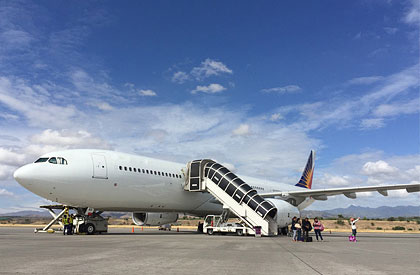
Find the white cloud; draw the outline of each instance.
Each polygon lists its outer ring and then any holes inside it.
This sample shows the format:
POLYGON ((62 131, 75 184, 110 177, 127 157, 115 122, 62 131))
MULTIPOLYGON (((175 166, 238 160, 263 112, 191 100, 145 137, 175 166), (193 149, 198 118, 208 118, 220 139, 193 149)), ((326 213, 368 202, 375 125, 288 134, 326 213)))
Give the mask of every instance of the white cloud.
POLYGON ((292 93, 296 93, 301 91, 301 89, 299 86, 295 85, 286 85, 288 86, 270 88, 266 89, 262 89, 261 92, 268 93, 277 93, 281 94, 292 93))
POLYGON ((367 85, 372 84, 378 81, 383 80, 384 77, 380 76, 369 76, 367 77, 360 77, 354 78, 346 82, 349 84, 352 85, 367 85))
POLYGON ((417 0, 412 0, 408 2, 410 2, 410 6, 408 7, 403 19, 404 22, 408 24, 417 24, 417 27, 420 22, 420 2, 417 0))
MULTIPOLYGON (((412 181, 418 180, 416 181, 420 181, 420 165, 416 165, 415 167, 407 170, 406 172, 407 176, 410 176, 408 177, 414 180, 412 181)), ((419 156, 419 160, 420 162, 420 158, 419 156)))
POLYGON ((244 136, 250 134, 250 128, 248 124, 242 124, 237 128, 232 131, 233 136, 234 135, 241 136, 244 136))
POLYGON ((398 169, 389 165, 388 163, 382 160, 378 160, 380 161, 372 162, 368 162, 363 165, 363 169, 362 170, 364 174, 368 175, 387 174, 393 174, 398 172, 398 169))
POLYGON ((47 129, 42 132, 31 137, 31 142, 40 145, 48 145, 66 148, 104 148, 102 149, 110 148, 109 144, 108 144, 99 138, 94 136, 90 133, 86 131, 82 130, 77 131, 69 130, 63 130, 59 131, 50 129, 47 129))
POLYGON ((384 27, 384 31, 389 34, 391 35, 395 34, 398 30, 398 28, 392 27, 384 27))
POLYGON ((276 121, 284 119, 284 117, 279 113, 275 113, 271 115, 269 119, 272 121, 276 121))
POLYGON ((219 93, 225 90, 226 90, 226 88, 219 84, 211 84, 207 86, 196 86, 196 88, 190 92, 193 94, 197 94, 195 93, 201 92, 211 94, 219 93))
POLYGON ((154 91, 150 89, 145 89, 147 90, 139 90, 138 92, 140 96, 157 96, 156 92, 154 92, 154 91))
POLYGON ((362 119, 361 124, 362 125, 360 125, 362 129, 376 129, 384 127, 385 125, 384 119, 380 118, 371 118, 369 119, 362 119))
POLYGON ((88 103, 88 105, 93 106, 99 109, 100 110, 104 111, 108 111, 113 110, 113 108, 109 103, 105 102, 90 102, 92 103, 88 103))
MULTIPOLYGON (((360 96, 355 98, 344 97, 340 94, 334 96, 327 100, 309 103, 283 106, 273 111, 280 114, 287 120, 290 117, 294 118, 291 126, 301 130, 308 131, 318 129, 323 129, 333 125, 340 128, 353 127, 360 127, 361 129, 378 128, 385 126, 387 122, 384 117, 372 117, 372 113, 379 105, 396 103, 402 99, 406 100, 407 96, 412 98, 418 95, 418 90, 420 83, 418 76, 419 63, 395 74, 385 77, 377 82, 360 96)), ((410 109, 403 112, 413 112, 414 101, 409 103, 410 109)), ((394 112, 394 116, 402 114, 403 110, 399 108, 400 111, 394 112)), ((373 80, 359 80, 355 81, 367 83, 373 80)), ((348 90, 348 81, 343 87, 348 90)))
POLYGON ((341 176, 324 173, 322 177, 322 178, 319 179, 319 182, 324 186, 332 186, 337 187, 342 186, 340 187, 348 186, 351 184, 349 176, 341 176))
POLYGON ((29 85, 21 79, 0 77, 0 102, 12 110, 21 114, 28 120, 30 126, 53 127, 51 126, 62 127, 65 125, 71 124, 71 119, 77 114, 77 110, 73 105, 63 106, 53 103, 51 98, 38 93, 29 85))
POLYGON ((416 98, 412 100, 407 102, 401 103, 403 102, 396 102, 392 104, 382 104, 376 107, 373 112, 374 115, 380 117, 385 117, 394 116, 402 114, 409 114, 416 113, 420 112, 420 99, 416 98))
POLYGON ((182 71, 179 71, 174 73, 171 79, 172 81, 173 82, 181 84, 185 82, 190 79, 190 76, 186 73, 182 71))
POLYGON ((7 165, 16 166, 23 165, 25 162, 25 155, 14 152, 12 150, 0 147, 0 164, 7 165))
POLYGON ((0 33, 0 39, 2 42, 2 46, 11 49, 15 49, 24 48, 28 47, 33 39, 30 34, 22 30, 18 30, 12 29, 10 30, 5 31, 2 33, 0 33))
POLYGON ((226 65, 221 62, 213 60, 209 58, 207 58, 207 59, 203 61, 199 67, 195 67, 191 70, 190 74, 196 79, 198 80, 202 80, 211 76, 216 76, 224 73, 227 74, 231 74, 234 72, 226 66, 226 65))
POLYGON ((359 32, 355 35, 354 35, 353 39, 356 40, 360 39, 362 35, 362 32, 359 32))
POLYGON ((189 80, 194 80, 201 81, 207 78, 214 76, 218 76, 224 74, 233 74, 233 71, 227 67, 224 63, 207 58, 199 66, 192 68, 190 72, 188 73, 184 71, 178 71, 174 72, 171 78, 171 81, 180 84, 184 83, 189 80))
POLYGON ((0 181, 5 180, 10 178, 13 173, 13 171, 16 169, 13 167, 4 165, 0 165, 0 181))
POLYGON ((11 192, 5 189, 1 188, 0 189, 0 196, 13 196, 15 195, 11 192))

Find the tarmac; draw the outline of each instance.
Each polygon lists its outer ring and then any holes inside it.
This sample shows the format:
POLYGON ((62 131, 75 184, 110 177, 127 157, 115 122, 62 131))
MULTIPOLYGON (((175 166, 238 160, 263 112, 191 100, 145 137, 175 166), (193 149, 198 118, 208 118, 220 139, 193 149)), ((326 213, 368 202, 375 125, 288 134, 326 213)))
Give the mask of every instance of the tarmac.
POLYGON ((53 234, 45 233, 34 233, 32 228, 22 227, 0 227, 0 274, 136 274, 142 273, 151 274, 306 274, 420 274, 420 234, 358 233, 358 243, 349 242, 347 233, 325 233, 323 242, 301 243, 292 242, 289 237, 265 237, 218 235, 210 236, 186 230, 165 232, 154 229, 135 229, 135 233, 131 233, 132 228, 111 228, 107 234, 95 235, 78 235, 64 236, 60 231, 53 234))

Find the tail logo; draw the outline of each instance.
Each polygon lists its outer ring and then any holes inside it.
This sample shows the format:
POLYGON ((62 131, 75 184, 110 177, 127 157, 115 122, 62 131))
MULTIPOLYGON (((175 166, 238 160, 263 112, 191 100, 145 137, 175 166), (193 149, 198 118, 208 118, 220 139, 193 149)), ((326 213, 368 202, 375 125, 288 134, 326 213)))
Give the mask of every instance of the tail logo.
POLYGON ((315 152, 312 150, 309 156, 307 163, 300 180, 295 186, 298 186, 304 188, 311 189, 313 176, 314 170, 314 162, 315 152))

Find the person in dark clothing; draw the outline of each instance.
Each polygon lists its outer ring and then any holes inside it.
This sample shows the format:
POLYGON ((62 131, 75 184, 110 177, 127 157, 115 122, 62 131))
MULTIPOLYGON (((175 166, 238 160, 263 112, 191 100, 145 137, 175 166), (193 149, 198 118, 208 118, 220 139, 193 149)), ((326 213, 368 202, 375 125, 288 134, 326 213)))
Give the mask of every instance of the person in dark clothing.
POLYGON ((302 223, 303 237, 304 241, 307 241, 309 235, 309 231, 313 230, 312 229, 312 226, 309 220, 309 218, 305 218, 303 222, 302 223))

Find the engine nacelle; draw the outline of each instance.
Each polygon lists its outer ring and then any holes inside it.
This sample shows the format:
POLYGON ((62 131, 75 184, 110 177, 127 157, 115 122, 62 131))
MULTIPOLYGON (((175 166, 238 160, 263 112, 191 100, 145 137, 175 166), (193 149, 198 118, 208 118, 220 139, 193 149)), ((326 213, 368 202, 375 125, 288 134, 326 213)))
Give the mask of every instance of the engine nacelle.
POLYGON ((140 226, 144 225, 151 226, 155 226, 172 223, 176 222, 178 219, 178 213, 155 213, 150 212, 146 213, 133 213, 132 215, 132 219, 135 224, 140 226))
POLYGON ((293 216, 299 217, 300 215, 298 208, 292 205, 286 201, 278 199, 273 199, 267 198, 266 200, 270 202, 272 204, 277 208, 276 221, 278 225, 279 228, 285 227, 291 224, 293 216))

